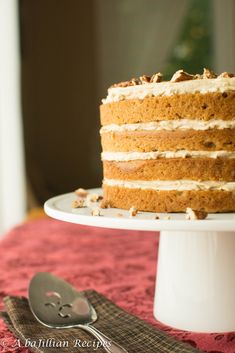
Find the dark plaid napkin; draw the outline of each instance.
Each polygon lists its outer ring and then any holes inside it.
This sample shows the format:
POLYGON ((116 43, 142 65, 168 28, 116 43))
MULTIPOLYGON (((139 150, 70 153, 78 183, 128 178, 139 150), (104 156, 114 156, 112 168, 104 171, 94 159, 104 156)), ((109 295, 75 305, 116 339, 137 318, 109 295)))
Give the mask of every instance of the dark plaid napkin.
MULTIPOLYGON (((94 324, 95 327, 124 347, 130 353, 163 353, 173 352, 177 353, 200 352, 196 349, 176 340, 138 318, 124 311, 102 295, 92 290, 88 290, 83 292, 91 302, 98 314, 98 319, 94 324)), ((104 352, 103 347, 97 348, 99 343, 88 333, 79 328, 67 329, 54 329, 48 328, 40 324, 34 317, 29 308, 28 300, 23 297, 11 297, 7 296, 4 300, 6 311, 0 314, 4 319, 7 326, 20 341, 32 351, 39 353, 49 353, 60 352, 71 353, 75 352, 100 353, 104 352)))

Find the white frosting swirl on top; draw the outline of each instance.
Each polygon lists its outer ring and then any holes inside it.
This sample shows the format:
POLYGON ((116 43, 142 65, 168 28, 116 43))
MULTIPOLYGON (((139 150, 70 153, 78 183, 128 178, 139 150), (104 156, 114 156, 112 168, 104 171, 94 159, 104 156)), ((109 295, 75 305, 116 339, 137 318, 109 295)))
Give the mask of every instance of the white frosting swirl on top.
POLYGON ((200 158, 200 157, 217 159, 215 158, 235 158, 235 151, 195 151, 180 150, 176 151, 166 151, 144 152, 102 152, 101 156, 103 161, 115 161, 119 162, 123 161, 144 160, 150 160, 160 158, 189 158, 187 157, 196 158, 200 158))
POLYGON ((174 190, 180 191, 187 190, 214 190, 235 191, 235 182, 211 181, 205 181, 201 182, 192 180, 172 180, 174 181, 168 180, 164 181, 160 180, 152 181, 138 181, 140 180, 132 181, 127 181, 112 179, 104 179, 103 182, 104 185, 121 187, 128 188, 142 189, 147 190, 147 189, 156 190, 169 190, 167 191, 174 190))
POLYGON ((197 130, 201 130, 218 129, 220 130, 228 128, 231 129, 235 129, 235 116, 233 120, 229 120, 213 119, 206 121, 197 119, 193 120, 188 119, 170 120, 164 120, 153 122, 146 123, 124 124, 121 125, 113 124, 106 125, 101 128, 100 133, 113 132, 138 131, 150 131, 169 130, 167 131, 176 130, 186 130, 190 129, 197 130))
POLYGON ((119 101, 127 99, 143 99, 148 96, 167 96, 175 94, 196 93, 207 93, 218 92, 235 91, 235 77, 229 78, 217 77, 219 78, 207 79, 200 79, 190 80, 178 82, 173 82, 167 81, 156 83, 149 83, 132 86, 122 87, 112 87, 108 89, 108 94, 106 98, 102 100, 102 103, 105 104, 119 101))

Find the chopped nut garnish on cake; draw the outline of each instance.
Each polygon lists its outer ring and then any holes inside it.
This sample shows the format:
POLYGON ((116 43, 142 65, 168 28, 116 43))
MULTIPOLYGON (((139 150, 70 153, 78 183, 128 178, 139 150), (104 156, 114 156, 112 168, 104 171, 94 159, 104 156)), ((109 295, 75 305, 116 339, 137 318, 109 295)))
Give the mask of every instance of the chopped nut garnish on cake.
POLYGON ((149 83, 151 79, 151 77, 146 75, 144 75, 139 78, 141 83, 142 84, 149 83))
POLYGON ((159 72, 153 75, 152 76, 150 82, 153 83, 157 83, 162 81, 163 75, 159 72))
POLYGON ((132 86, 139 85, 139 80, 135 78, 132 78, 131 81, 130 81, 132 86))
POLYGON ((86 207, 85 204, 84 200, 80 199, 78 200, 76 200, 72 201, 72 208, 81 208, 86 207))
POLYGON ((140 84, 139 80, 135 78, 133 78, 128 81, 121 82, 113 84, 110 88, 120 87, 124 87, 135 86, 140 84))
POLYGON ((116 83, 109 87, 112 88, 121 87, 125 87, 134 86, 139 84, 139 81, 135 78, 130 79, 132 80, 122 82, 116 83))
POLYGON ((217 76, 214 72, 206 68, 204 68, 202 78, 205 79, 209 79, 216 78, 217 76))
POLYGON ((155 219, 159 219, 161 218, 157 215, 156 214, 155 219))
POLYGON ((173 82, 179 82, 188 80, 192 80, 194 79, 194 75, 188 74, 190 73, 184 72, 181 68, 181 70, 176 71, 174 75, 172 77, 170 81, 173 82))
POLYGON ((101 216, 101 213, 99 208, 95 208, 97 209, 93 209, 91 212, 91 215, 94 216, 101 216))
POLYGON ((224 72, 220 74, 217 78, 230 78, 234 77, 234 74, 232 73, 226 72, 224 72))
MULTIPOLYGON (((225 72, 224 72, 219 75, 218 75, 211 70, 204 68, 202 74, 190 74, 184 71, 183 69, 176 71, 169 82, 178 82, 190 80, 202 79, 223 78, 231 78, 235 76, 233 73, 225 72)), ((159 72, 151 76, 145 75, 140 76, 139 79, 135 78, 133 78, 129 81, 125 81, 113 84, 110 88, 125 87, 140 85, 146 84, 149 83, 155 83, 162 82, 163 78, 163 74, 159 72)), ((120 96, 120 101, 121 99, 121 94, 120 96)))
POLYGON ((120 87, 126 87, 130 86, 130 81, 123 81, 125 82, 116 83, 111 86, 111 88, 120 87))
POLYGON ((136 216, 138 212, 136 208, 135 207, 131 207, 129 210, 129 213, 131 217, 132 217, 136 216))
POLYGON ((88 191, 86 191, 86 190, 82 188, 77 188, 79 189, 75 190, 75 194, 80 197, 86 197, 88 195, 88 191))
POLYGON ((208 213, 207 212, 194 210, 190 208, 187 208, 186 211, 186 217, 184 217, 188 220, 201 220, 205 219, 208 215, 208 213))
POLYGON ((202 79, 203 77, 203 76, 199 74, 195 74, 194 77, 194 79, 202 79))

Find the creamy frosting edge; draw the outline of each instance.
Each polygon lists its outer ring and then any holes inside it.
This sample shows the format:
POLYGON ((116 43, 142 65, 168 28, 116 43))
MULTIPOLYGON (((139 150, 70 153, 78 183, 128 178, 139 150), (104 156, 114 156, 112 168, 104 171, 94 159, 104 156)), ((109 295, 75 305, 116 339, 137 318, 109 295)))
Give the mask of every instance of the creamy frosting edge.
POLYGON ((229 120, 213 119, 206 121, 197 119, 193 120, 189 119, 171 120, 164 120, 153 122, 146 123, 124 124, 120 125, 114 124, 105 125, 100 129, 100 133, 115 132, 136 131, 173 130, 186 130, 190 129, 197 130, 222 129, 230 128, 235 128, 235 116, 234 119, 229 120))
POLYGON ((201 182, 197 181, 191 180, 159 181, 161 180, 151 181, 128 181, 109 179, 104 179, 103 182, 104 185, 112 186, 116 186, 125 188, 136 189, 141 189, 148 190, 146 189, 157 190, 164 190, 168 191, 173 190, 181 191, 186 190, 214 190, 235 191, 235 182, 230 182, 208 181, 201 182))
POLYGON ((196 93, 209 93, 218 92, 235 91, 235 77, 231 78, 224 78, 202 79, 190 80, 178 82, 170 82, 170 81, 155 83, 148 83, 139 85, 124 87, 112 87, 108 89, 108 94, 106 98, 102 100, 102 103, 105 104, 127 99, 142 99, 148 96, 157 96, 162 95, 167 96, 175 94, 196 93))
POLYGON ((148 160, 160 158, 185 158, 189 157, 196 158, 204 157, 216 159, 217 158, 223 157, 231 159, 231 158, 235 158, 235 151, 194 151, 181 150, 177 151, 166 151, 144 152, 102 152, 101 156, 103 161, 115 161, 119 162, 123 161, 144 160, 148 160))

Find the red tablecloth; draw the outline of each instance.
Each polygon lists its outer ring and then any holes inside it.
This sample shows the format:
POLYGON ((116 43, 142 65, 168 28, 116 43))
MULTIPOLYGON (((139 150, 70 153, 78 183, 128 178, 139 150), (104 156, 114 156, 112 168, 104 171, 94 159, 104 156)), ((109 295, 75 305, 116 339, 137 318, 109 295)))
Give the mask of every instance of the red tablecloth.
MULTIPOLYGON (((48 271, 60 276, 72 283, 79 290, 93 288, 106 296, 121 307, 147 321, 157 327, 166 331, 180 340, 185 341, 206 352, 215 353, 223 352, 230 353, 235 353, 235 333, 221 334, 198 334, 180 331, 167 327, 155 321, 152 313, 154 292, 158 238, 157 234, 150 232, 112 230, 74 225, 45 218, 15 227, 0 243, 0 280, 1 310, 2 308, 2 298, 7 295, 27 295, 27 289, 29 281, 34 274, 39 271, 48 271)), ((0 352, 30 352, 26 349, 21 347, 13 348, 15 340, 2 321, 0 321, 0 352)))

